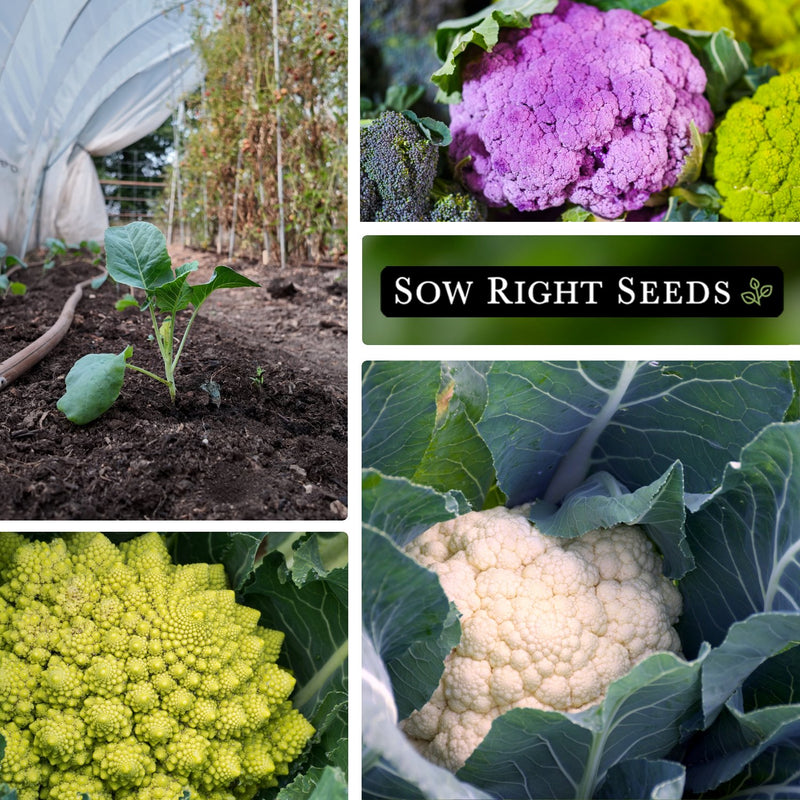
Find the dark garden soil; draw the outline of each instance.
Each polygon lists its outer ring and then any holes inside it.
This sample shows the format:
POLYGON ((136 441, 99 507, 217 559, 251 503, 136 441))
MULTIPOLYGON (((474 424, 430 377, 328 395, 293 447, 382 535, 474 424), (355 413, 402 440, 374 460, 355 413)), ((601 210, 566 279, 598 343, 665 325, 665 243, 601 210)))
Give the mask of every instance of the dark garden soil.
MULTIPOLYGON (((220 290, 210 297, 195 320, 176 375, 178 394, 174 406, 164 385, 129 370, 119 399, 105 415, 83 427, 73 426, 55 406, 64 389, 64 377, 77 358, 92 352, 120 353, 129 343, 134 347, 133 363, 157 373, 163 372, 155 344, 148 341, 150 318, 136 309, 116 312, 113 305, 123 290, 110 282, 83 295, 67 337, 38 365, 0 392, 0 520, 328 520, 346 517, 347 436, 346 385, 347 300, 344 265, 297 265, 282 269, 235 261, 226 263, 262 285, 257 289, 220 290), (219 386, 218 405, 202 385, 211 382, 219 386)), ((54 322, 74 285, 98 271, 86 262, 63 262, 47 272, 34 265, 14 278, 29 286, 26 296, 0 298, 0 363, 38 337, 54 322)), ((202 266, 190 282, 206 281, 219 260, 214 254, 172 251, 176 265, 197 258, 202 266)))

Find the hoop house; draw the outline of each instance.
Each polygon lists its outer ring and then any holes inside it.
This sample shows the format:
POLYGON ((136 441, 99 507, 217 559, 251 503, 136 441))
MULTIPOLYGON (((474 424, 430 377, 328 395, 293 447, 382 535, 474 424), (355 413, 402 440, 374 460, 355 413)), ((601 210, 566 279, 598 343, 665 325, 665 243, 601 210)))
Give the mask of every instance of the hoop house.
POLYGON ((167 118, 183 94, 198 85, 202 70, 191 45, 191 29, 196 20, 192 11, 200 2, 157 0, 9 0, 0 13, 0 102, 4 124, 0 128, 0 241, 7 243, 10 252, 22 255, 53 235, 71 244, 88 239, 100 239, 108 223, 103 196, 91 156, 105 155, 128 146, 157 128, 167 118))

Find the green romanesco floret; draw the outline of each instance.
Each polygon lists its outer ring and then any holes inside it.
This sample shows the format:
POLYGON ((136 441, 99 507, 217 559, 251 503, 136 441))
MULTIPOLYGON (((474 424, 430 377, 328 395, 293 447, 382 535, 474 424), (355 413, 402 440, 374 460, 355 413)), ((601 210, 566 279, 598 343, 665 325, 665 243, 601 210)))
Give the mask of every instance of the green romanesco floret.
POLYGON ((429 218, 431 203, 429 196, 437 171, 439 154, 437 146, 426 139, 415 123, 398 111, 384 111, 377 119, 360 128, 360 214, 362 221, 423 221, 429 218))
POLYGON ((796 156, 800 145, 800 70, 776 76, 758 88, 752 97, 739 100, 729 110, 717 129, 710 167, 722 200, 721 214, 732 221, 800 221, 800 159, 796 156))
POLYGON ((0 733, 6 743, 0 778, 16 789, 21 800, 73 800, 83 792, 95 800, 179 800, 185 788, 205 800, 248 800, 264 787, 274 786, 307 745, 314 728, 290 704, 295 678, 276 664, 284 634, 258 626, 259 612, 238 604, 220 565, 174 565, 159 534, 144 534, 117 547, 101 533, 70 533, 49 542, 31 541, 17 534, 1 533, 0 538, 0 733))
POLYGON ((112 793, 106 788, 101 780, 93 775, 90 767, 65 771, 54 771, 47 786, 43 787, 39 796, 44 800, 73 800, 87 793, 92 800, 114 800, 112 793))

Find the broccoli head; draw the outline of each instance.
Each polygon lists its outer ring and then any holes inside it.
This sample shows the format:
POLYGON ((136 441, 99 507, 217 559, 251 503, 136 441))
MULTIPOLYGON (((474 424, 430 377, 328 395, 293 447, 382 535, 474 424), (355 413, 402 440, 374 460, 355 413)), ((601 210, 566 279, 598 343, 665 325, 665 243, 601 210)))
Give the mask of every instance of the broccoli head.
POLYGON ((713 114, 703 94, 707 76, 687 45, 627 9, 604 11, 568 0, 561 0, 554 13, 535 16, 529 29, 504 29, 495 48, 465 65, 462 101, 451 108, 451 157, 456 163, 469 158, 461 173, 466 186, 492 206, 511 205, 522 211, 537 211, 573 202, 604 218, 617 218, 627 211, 642 208, 652 194, 674 185, 692 148, 691 123, 703 134, 713 126, 713 114))
POLYGON ((382 113, 377 119, 362 127, 360 135, 360 166, 361 220, 366 221, 420 221, 429 219, 431 204, 429 196, 437 171, 439 153, 437 146, 426 139, 415 123, 399 112, 390 110, 382 113))
POLYGON ((435 200, 430 216, 430 221, 443 222, 453 221, 464 222, 482 221, 484 217, 484 210, 478 200, 473 195, 456 191, 444 195, 435 200))
POLYGON ((236 602, 221 565, 174 565, 159 534, 146 534, 117 546, 100 533, 67 534, 50 542, 30 541, 18 534, 0 533, 0 733, 5 741, 0 778, 16 789, 19 800, 67 800, 86 792, 94 800, 178 800, 185 789, 206 800, 250 799, 263 787, 275 785, 315 732, 288 699, 296 681, 276 663, 284 634, 258 626, 259 612, 236 602))
POLYGON ((797 156, 800 139, 800 70, 776 76, 758 88, 752 97, 742 99, 733 104, 718 127, 710 167, 722 200, 721 214, 732 221, 800 221, 800 161, 797 156))

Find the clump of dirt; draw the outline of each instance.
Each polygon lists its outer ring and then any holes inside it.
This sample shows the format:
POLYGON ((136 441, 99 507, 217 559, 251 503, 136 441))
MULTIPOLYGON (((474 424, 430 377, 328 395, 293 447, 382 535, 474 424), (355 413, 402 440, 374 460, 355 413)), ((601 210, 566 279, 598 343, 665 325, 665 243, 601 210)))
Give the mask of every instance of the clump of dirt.
MULTIPOLYGON (((164 385, 129 370, 120 399, 101 418, 83 427, 72 425, 55 406, 64 389, 64 376, 79 357, 94 352, 118 353, 133 344, 133 363, 157 373, 162 371, 156 345, 147 339, 151 331, 149 316, 134 309, 115 311, 114 302, 125 290, 111 281, 84 294, 67 337, 38 365, 0 393, 0 518, 8 520, 194 520, 343 519, 346 515, 347 437, 347 321, 345 269, 343 265, 295 265, 282 270, 236 261, 225 263, 261 284, 261 288, 221 290, 209 298, 194 323, 176 375, 178 395, 174 406, 164 385), (273 281, 294 285, 295 292, 270 294, 266 287, 273 281)), ((14 277, 29 286, 26 296, 0 299, 0 362, 38 337, 54 322, 73 285, 98 271, 86 261, 71 261, 47 271, 35 266, 14 277)), ((174 249, 175 264, 198 259, 201 267, 189 282, 206 281, 218 260, 214 255, 174 249)))

